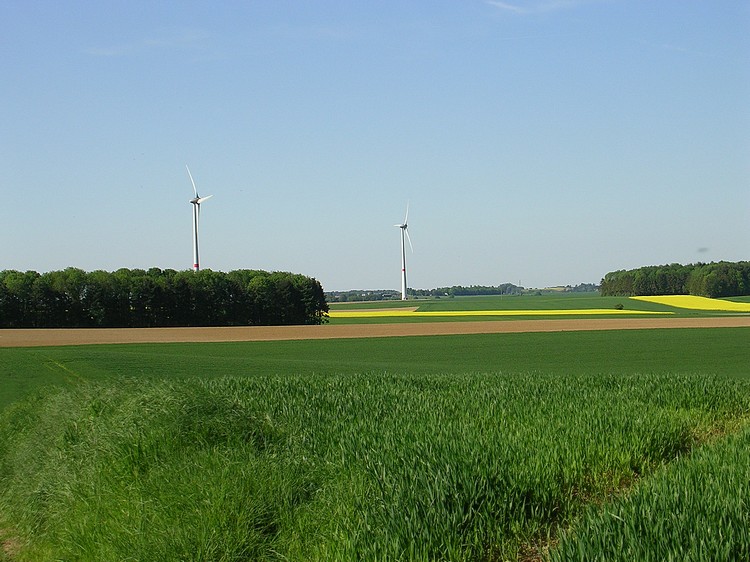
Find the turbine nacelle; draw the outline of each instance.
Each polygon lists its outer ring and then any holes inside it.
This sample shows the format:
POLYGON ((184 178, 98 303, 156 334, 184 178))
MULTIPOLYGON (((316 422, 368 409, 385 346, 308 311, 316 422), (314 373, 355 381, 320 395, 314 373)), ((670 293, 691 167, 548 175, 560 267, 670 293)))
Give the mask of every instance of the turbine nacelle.
POLYGON ((211 198, 213 195, 209 195, 209 196, 202 197, 198 197, 194 198, 189 201, 190 203, 199 205, 205 201, 211 198))

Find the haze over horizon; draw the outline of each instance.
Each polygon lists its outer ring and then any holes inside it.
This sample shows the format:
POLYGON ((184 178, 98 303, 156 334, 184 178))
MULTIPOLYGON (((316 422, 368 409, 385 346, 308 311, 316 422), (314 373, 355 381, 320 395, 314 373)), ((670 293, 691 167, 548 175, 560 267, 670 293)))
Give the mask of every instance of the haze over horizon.
POLYGON ((609 271, 655 264, 750 260, 750 3, 664 0, 484 0, 370 3, 331 1, 308 3, 262 0, 254 2, 42 2, 0 4, 2 135, 0 155, 3 205, 1 269, 49 271, 74 266, 85 270, 158 267, 183 270, 192 267, 192 187, 184 166, 188 163, 201 196, 215 196, 201 207, 201 267, 217 270, 258 269, 290 271, 316 277, 327 291, 400 288, 400 224, 409 201, 409 230, 415 250, 407 255, 408 285, 414 288, 512 283, 535 287, 597 283, 609 271))

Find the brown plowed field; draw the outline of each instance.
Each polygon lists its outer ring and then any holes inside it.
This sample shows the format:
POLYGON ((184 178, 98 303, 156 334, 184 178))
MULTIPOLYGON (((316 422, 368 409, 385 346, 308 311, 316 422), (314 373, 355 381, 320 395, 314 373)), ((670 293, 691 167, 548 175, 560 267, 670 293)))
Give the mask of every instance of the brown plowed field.
POLYGON ((0 347, 18 347, 129 343, 206 342, 257 341, 381 337, 463 334, 608 330, 680 328, 750 327, 750 316, 730 317, 680 318, 644 318, 572 319, 411 323, 260 327, 161 328, 133 329, 0 329, 0 347))

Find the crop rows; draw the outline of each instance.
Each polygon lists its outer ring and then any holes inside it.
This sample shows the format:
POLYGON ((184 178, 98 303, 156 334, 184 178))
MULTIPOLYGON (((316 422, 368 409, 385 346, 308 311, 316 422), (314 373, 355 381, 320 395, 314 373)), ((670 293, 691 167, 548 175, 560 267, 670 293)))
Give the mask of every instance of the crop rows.
MULTIPOLYGON (((735 431, 750 410, 750 381, 694 375, 653 374, 647 375, 446 374, 400 375, 379 372, 345 376, 321 375, 85 383, 72 389, 52 390, 7 409, 0 421, 0 512, 30 544, 31 558, 169 560, 461 560, 504 559, 547 551, 563 528, 575 530, 561 542, 560 549, 599 549, 599 544, 575 544, 577 536, 601 536, 600 525, 618 542, 622 533, 639 540, 638 523, 660 515, 648 505, 687 486, 664 471, 665 463, 692 461, 694 448, 709 435, 735 431), (625 504, 612 516, 633 526, 624 530, 590 510, 635 487, 644 504, 625 504), (655 472, 671 487, 638 488, 638 484, 655 472)), ((750 490, 730 490, 727 483, 705 489, 693 501, 668 508, 689 520, 702 507, 702 494, 712 494, 712 503, 739 493, 738 515, 747 521, 750 490)), ((645 547, 665 558, 681 559, 689 543, 659 544, 659 537, 649 537, 645 547)), ((727 547, 746 551, 748 538, 732 522, 722 536, 727 547)), ((715 540, 715 530, 692 529, 698 541, 715 540)))

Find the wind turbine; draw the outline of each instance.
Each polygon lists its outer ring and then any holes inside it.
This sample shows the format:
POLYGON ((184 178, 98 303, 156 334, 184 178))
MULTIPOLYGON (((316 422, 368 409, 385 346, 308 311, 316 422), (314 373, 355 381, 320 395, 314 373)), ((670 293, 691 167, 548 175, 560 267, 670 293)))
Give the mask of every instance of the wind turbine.
POLYGON ((408 240, 411 251, 413 252, 413 248, 410 237, 408 233, 408 217, 409 205, 407 201, 406 215, 403 223, 394 225, 396 227, 401 228, 401 253, 402 275, 402 300, 407 300, 407 290, 406 267, 405 238, 408 240))
POLYGON ((190 202, 193 206, 193 269, 196 273, 199 269, 198 231, 198 228, 200 212, 200 205, 211 197, 213 196, 199 197, 196 186, 187 164, 186 167, 190 180, 192 184, 195 196, 190 202))

